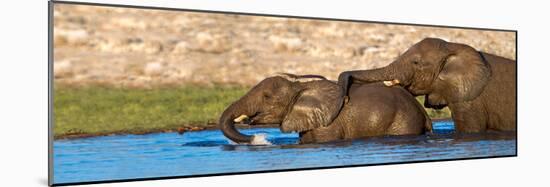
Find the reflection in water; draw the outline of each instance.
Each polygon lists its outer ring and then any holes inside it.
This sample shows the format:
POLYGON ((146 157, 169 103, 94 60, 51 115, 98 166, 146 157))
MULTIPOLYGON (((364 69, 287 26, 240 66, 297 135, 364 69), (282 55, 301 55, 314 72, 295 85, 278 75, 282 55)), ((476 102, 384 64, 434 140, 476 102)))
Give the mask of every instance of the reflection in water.
POLYGON ((451 134, 454 130, 452 122, 435 122, 434 127, 434 133, 420 136, 376 137, 346 141, 316 144, 298 144, 298 134, 283 134, 276 128, 255 128, 241 130, 247 134, 256 134, 263 133, 267 135, 267 139, 273 145, 231 145, 219 130, 212 130, 189 132, 182 136, 175 133, 163 133, 144 135, 129 135, 109 136, 68 140, 55 140, 54 145, 54 183, 61 183, 172 176, 180 176, 206 174, 285 169, 350 165, 388 163, 429 160, 516 155, 516 133, 491 132, 476 134, 451 134))

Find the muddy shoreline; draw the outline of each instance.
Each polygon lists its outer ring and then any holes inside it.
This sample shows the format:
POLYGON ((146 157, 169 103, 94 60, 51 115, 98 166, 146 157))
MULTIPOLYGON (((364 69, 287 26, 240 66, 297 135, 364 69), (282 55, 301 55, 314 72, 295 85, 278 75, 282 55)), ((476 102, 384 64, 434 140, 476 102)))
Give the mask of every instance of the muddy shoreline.
MULTIPOLYGON (((54 135, 54 140, 71 139, 88 138, 102 136, 128 135, 143 135, 157 133, 169 133, 176 132, 182 135, 187 132, 195 131, 208 130, 215 130, 220 128, 215 124, 207 124, 209 125, 197 126, 189 126, 173 128, 161 129, 136 130, 128 130, 113 132, 89 133, 70 133, 58 135, 54 135)), ((278 127, 278 124, 258 125, 251 126, 243 124, 236 124, 235 126, 240 129, 259 128, 271 128, 278 127)))
MULTIPOLYGON (((58 135, 54 135, 54 140, 65 140, 85 138, 89 138, 103 136, 128 135, 143 135, 157 133, 169 133, 176 132, 182 135, 187 132, 207 130, 216 130, 220 128, 215 124, 208 124, 201 126, 189 126, 173 128, 161 129, 137 130, 131 131, 133 130, 127 130, 114 132, 88 133, 70 133, 58 135)), ((235 126, 239 129, 264 128, 276 128, 280 126, 278 124, 274 124, 256 125, 252 126, 244 124, 236 124, 235 126)), ((447 118, 442 118, 440 119, 432 119, 432 122, 443 121, 449 121, 453 119, 447 118)))

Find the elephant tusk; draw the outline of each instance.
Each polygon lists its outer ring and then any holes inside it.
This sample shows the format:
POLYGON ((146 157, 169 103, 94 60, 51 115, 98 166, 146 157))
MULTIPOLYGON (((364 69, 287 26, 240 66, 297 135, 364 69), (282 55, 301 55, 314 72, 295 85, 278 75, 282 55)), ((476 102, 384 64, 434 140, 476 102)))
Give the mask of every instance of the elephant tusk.
POLYGON ((392 86, 399 84, 400 82, 399 80, 395 79, 394 80, 388 81, 383 81, 384 85, 389 86, 387 87, 392 86))
POLYGON ((242 115, 238 117, 233 120, 235 123, 239 123, 249 118, 248 116, 243 114, 244 115, 242 115))

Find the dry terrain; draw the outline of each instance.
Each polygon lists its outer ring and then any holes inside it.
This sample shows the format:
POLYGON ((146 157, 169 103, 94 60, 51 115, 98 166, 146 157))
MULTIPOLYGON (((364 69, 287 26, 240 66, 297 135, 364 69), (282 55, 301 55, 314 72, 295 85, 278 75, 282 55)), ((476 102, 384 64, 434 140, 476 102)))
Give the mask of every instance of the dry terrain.
POLYGON ((455 42, 466 43, 480 50, 515 59, 515 34, 511 32, 502 32, 368 23, 297 19, 172 11, 56 4, 54 12, 54 74, 56 83, 75 86, 94 84, 130 88, 145 88, 191 84, 207 85, 234 84, 249 86, 268 76, 278 72, 285 72, 299 74, 320 74, 335 80, 339 73, 346 70, 365 69, 385 66, 414 43, 426 37, 436 37, 455 42))

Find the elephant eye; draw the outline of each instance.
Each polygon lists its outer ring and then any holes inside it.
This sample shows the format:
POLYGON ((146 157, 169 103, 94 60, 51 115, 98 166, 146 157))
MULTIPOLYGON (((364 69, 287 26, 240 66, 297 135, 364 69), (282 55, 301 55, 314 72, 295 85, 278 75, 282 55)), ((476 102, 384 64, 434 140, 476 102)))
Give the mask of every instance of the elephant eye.
POLYGON ((264 93, 263 96, 264 99, 270 99, 271 97, 272 96, 266 93, 264 93))
POLYGON ((420 63, 417 61, 413 61, 413 64, 418 65, 420 63))

